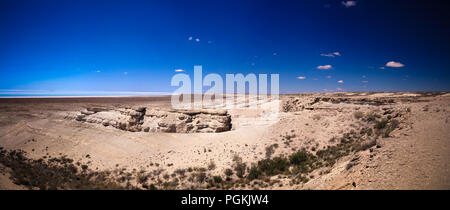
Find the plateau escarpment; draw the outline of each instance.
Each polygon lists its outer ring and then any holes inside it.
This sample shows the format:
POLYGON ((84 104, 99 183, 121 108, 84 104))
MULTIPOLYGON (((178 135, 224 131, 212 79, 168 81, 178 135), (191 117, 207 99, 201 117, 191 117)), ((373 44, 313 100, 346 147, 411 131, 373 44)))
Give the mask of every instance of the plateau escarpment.
POLYGON ((178 133, 215 133, 227 131, 231 130, 231 117, 226 110, 171 110, 149 109, 147 107, 139 106, 138 107, 111 109, 110 110, 99 107, 88 108, 79 112, 75 112, 69 113, 66 117, 66 119, 74 119, 81 122, 100 124, 107 126, 111 126, 118 129, 134 132, 155 132, 178 133))

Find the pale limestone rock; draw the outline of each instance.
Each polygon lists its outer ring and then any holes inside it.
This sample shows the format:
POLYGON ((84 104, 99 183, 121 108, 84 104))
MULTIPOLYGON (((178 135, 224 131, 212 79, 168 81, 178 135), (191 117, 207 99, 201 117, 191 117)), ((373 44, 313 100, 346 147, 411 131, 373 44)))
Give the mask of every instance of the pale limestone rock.
MULTIPOLYGON (((89 108, 76 115, 75 120, 90 123, 101 124, 105 126, 111 126, 123 130, 134 132, 156 132, 179 133, 194 133, 199 132, 203 133, 210 132, 223 132, 231 130, 231 116, 224 110, 169 110, 171 111, 155 110, 149 109, 145 107, 134 107, 130 108, 121 108, 114 110, 108 110, 101 108, 89 108)), ((75 117, 68 117, 68 119, 72 119, 75 117)))

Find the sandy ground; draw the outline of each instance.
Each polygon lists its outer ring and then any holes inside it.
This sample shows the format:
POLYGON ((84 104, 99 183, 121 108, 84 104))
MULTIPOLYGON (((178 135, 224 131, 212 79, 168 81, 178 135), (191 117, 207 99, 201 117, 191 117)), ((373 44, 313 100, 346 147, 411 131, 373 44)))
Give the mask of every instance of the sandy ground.
MULTIPOLYGON (((216 167, 207 172, 212 175, 222 175, 227 168, 232 168, 234 155, 238 155, 249 165, 267 157, 265 148, 274 144, 279 145, 272 156, 287 155, 301 149, 311 152, 334 144, 331 139, 338 138, 344 133, 362 128, 365 124, 354 117, 354 112, 383 112, 383 108, 401 110, 402 115, 400 127, 387 138, 379 138, 377 146, 339 159, 333 167, 318 169, 311 173, 310 180, 305 183, 291 183, 280 175, 270 179, 278 179, 280 183, 264 187, 264 189, 450 189, 450 139, 447 109, 450 105, 450 98, 448 94, 429 95, 414 93, 340 93, 342 94, 282 95, 282 102, 296 97, 300 99, 315 97, 322 97, 358 99, 394 99, 394 103, 375 105, 347 101, 336 103, 321 101, 304 109, 279 113, 275 119, 268 117, 268 111, 263 108, 256 110, 230 110, 233 127, 231 131, 220 133, 152 133, 124 131, 111 127, 64 119, 67 112, 79 111, 87 107, 97 106, 108 107, 125 107, 140 105, 158 108, 171 106, 169 97, 75 98, 29 99, 0 99, 0 147, 7 149, 23 149, 30 158, 39 158, 43 156, 55 157, 64 155, 88 165, 91 170, 112 170, 124 167, 127 171, 140 170, 163 170, 167 175, 178 169, 185 169, 189 167, 208 167, 209 163, 214 162, 216 167), (350 161, 355 162, 354 167, 346 168, 350 161)), ((1 166, 0 189, 24 189, 9 180, 7 170, 1 166)))

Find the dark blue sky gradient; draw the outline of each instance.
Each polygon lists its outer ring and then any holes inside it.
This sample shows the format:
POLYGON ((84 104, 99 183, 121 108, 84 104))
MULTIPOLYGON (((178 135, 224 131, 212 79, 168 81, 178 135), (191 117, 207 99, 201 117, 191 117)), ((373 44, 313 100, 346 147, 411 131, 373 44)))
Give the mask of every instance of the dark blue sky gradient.
POLYGON ((47 1, 0 0, 0 90, 12 90, 83 91, 147 91, 170 92, 177 88, 169 85, 175 69, 184 69, 186 74, 193 74, 193 65, 203 65, 203 74, 212 73, 279 73, 281 93, 331 91, 450 91, 449 52, 450 26, 447 1, 375 0, 359 0, 355 6, 347 8, 340 1, 324 0, 284 1, 231 1, 206 0, 202 1, 77 1, 61 0, 47 1), (380 68, 391 60, 405 64, 403 68, 380 68), (319 54, 337 52, 343 55, 332 58, 319 54), (318 65, 333 65, 331 70, 317 70, 318 65), (305 80, 298 80, 298 76, 305 76, 305 80))

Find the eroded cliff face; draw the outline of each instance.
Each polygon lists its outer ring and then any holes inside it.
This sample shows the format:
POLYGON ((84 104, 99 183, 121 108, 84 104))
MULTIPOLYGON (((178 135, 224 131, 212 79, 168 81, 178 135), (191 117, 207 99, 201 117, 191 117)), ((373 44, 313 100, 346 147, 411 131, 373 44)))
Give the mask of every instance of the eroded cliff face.
POLYGON ((311 110, 315 109, 317 105, 320 105, 324 103, 337 104, 344 104, 367 105, 376 106, 387 105, 391 105, 395 103, 395 100, 391 98, 382 98, 360 97, 333 97, 319 96, 321 97, 314 96, 309 97, 290 97, 283 101, 282 108, 281 106, 281 111, 286 112, 295 112, 302 111, 306 109, 311 110))
POLYGON ((97 107, 91 107, 76 113, 69 113, 66 117, 66 119, 74 119, 81 122, 100 124, 114 127, 118 129, 134 132, 156 132, 179 133, 214 133, 223 132, 231 130, 231 116, 224 110, 169 110, 151 109, 147 107, 137 107, 113 109, 108 110, 108 109, 97 107))

